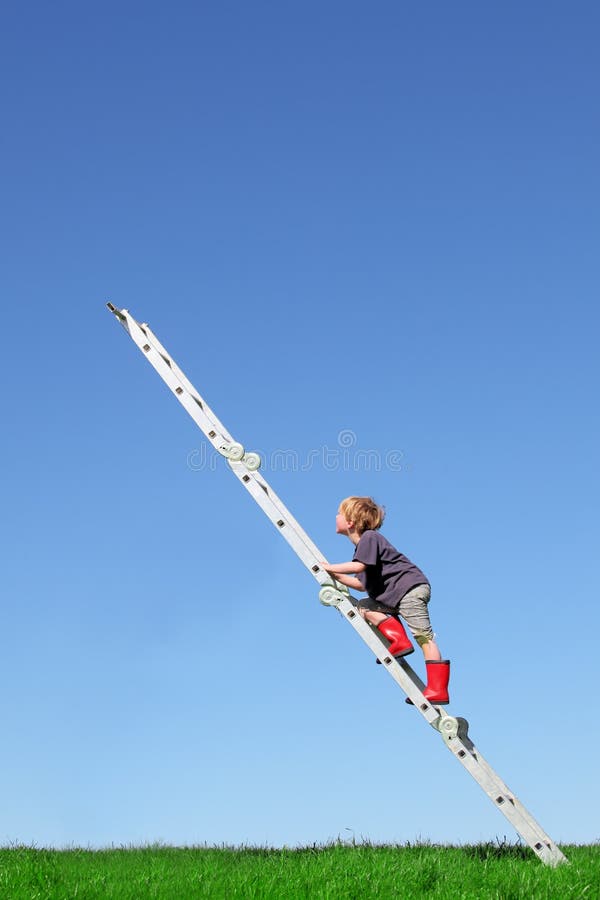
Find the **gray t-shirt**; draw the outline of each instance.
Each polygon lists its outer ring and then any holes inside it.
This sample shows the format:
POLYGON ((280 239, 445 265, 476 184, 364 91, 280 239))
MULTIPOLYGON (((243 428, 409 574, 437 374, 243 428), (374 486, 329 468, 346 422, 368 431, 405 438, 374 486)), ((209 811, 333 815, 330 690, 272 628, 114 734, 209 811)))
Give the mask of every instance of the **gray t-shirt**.
POLYGON ((365 564, 366 570, 358 575, 370 598, 390 608, 396 608, 405 594, 417 585, 430 584, 422 571, 400 552, 378 531, 367 530, 361 536, 355 549, 353 560, 365 564))

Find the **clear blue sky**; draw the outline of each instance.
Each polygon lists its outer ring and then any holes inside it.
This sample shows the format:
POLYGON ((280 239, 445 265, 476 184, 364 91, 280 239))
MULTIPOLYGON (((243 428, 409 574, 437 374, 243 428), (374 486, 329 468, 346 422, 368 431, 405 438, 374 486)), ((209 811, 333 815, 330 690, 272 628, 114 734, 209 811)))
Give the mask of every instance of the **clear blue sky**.
POLYGON ((597 757, 598 512, 599 40, 600 13, 596 3, 311 2, 13 4, 3 11, 0 32, 2 115, 1 281, 3 306, 2 577, 2 710, 0 839, 58 846, 139 842, 313 843, 335 838, 468 842, 516 835, 338 615, 318 604, 316 584, 221 461, 202 454, 203 437, 104 307, 107 300, 148 322, 236 438, 266 455, 265 476, 330 560, 350 558, 351 544, 333 532, 337 502, 347 494, 369 493, 388 508, 384 533, 427 572, 433 584, 431 619, 453 670, 451 712, 470 719, 472 740, 557 842, 599 839, 597 757), (298 454, 286 472, 275 451, 298 454))

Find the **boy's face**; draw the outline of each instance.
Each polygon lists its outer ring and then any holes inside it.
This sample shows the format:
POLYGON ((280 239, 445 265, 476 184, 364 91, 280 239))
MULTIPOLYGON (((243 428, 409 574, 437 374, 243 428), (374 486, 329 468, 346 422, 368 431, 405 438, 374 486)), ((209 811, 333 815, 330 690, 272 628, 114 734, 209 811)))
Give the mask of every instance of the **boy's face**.
POLYGON ((351 523, 349 523, 340 508, 336 516, 336 534, 343 534, 347 535, 351 527, 351 523))

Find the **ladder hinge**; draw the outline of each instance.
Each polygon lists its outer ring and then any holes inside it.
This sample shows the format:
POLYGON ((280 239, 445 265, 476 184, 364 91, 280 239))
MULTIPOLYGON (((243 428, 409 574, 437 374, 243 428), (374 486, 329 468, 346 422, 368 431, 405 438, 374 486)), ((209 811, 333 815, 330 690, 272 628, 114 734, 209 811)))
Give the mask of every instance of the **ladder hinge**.
POLYGON ((439 718, 432 724, 440 733, 445 742, 449 745, 456 738, 463 742, 468 736, 468 730, 469 724, 467 720, 461 717, 453 717, 448 715, 443 711, 439 718))
MULTIPOLYGON (((235 462, 242 462, 249 471, 256 471, 260 468, 261 460, 259 454, 252 452, 246 452, 242 444, 235 441, 231 442, 222 438, 214 444, 217 451, 228 460, 235 462)), ((217 437, 216 432, 210 432, 209 437, 214 441, 217 437)))
POLYGON ((341 585, 337 587, 333 585, 324 585, 319 592, 319 599, 322 604, 326 606, 331 606, 338 607, 341 602, 348 599, 350 595, 348 590, 345 586, 341 585))

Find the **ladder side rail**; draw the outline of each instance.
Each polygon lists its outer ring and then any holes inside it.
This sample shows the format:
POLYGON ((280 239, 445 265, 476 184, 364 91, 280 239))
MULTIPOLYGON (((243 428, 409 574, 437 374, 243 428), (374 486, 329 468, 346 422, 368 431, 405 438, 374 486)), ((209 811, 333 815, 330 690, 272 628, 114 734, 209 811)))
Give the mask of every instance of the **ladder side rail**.
POLYGON ((295 521, 285 506, 262 478, 258 480, 255 473, 248 471, 242 462, 236 462, 228 460, 230 466, 248 492, 265 513, 271 522, 292 548, 305 566, 321 585, 332 584, 334 578, 322 568, 320 564, 324 557, 320 554, 318 549, 307 537, 302 529, 296 525, 295 521))
POLYGON ((131 338, 162 379, 176 396, 192 417, 215 449, 219 452, 219 439, 223 437, 231 441, 231 436, 226 431, 202 398, 185 377, 183 382, 178 375, 179 367, 175 366, 169 355, 154 345, 142 327, 127 310, 122 310, 122 323, 131 338), (216 433, 211 437, 211 431, 216 433), (190 384, 191 390, 186 386, 190 384))
POLYGON ((331 583, 334 578, 321 567, 321 562, 325 560, 324 556, 270 485, 259 472, 248 471, 243 462, 227 460, 228 464, 235 474, 285 539, 293 546, 305 565, 321 584, 331 583), (293 544, 292 534, 297 540, 293 544))
MULTIPOLYGON (((151 365, 174 394, 216 450, 220 452, 221 437, 231 440, 230 434, 210 409, 198 392, 180 370, 158 341, 161 350, 153 344, 141 325, 124 309, 122 314, 125 318, 124 326, 133 340, 151 365)), ((276 527, 281 527, 282 533, 311 572, 315 575, 315 565, 320 569, 320 583, 331 583, 332 577, 319 567, 323 556, 281 500, 263 478, 257 472, 249 470, 243 462, 228 459, 231 468, 260 505, 276 527), (277 526, 278 521, 284 521, 284 526, 277 526)))
MULTIPOLYGON (((315 558, 310 569, 324 558, 320 551, 272 488, 258 471, 251 472, 242 464, 236 464, 236 461, 227 460, 234 472, 249 490, 248 480, 254 480, 267 493, 278 515, 278 519, 283 518, 286 524, 294 530, 315 558)), ((146 323, 136 323, 146 335, 150 343, 154 346, 181 383, 194 398, 201 403, 205 416, 212 421, 212 428, 230 440, 234 440, 230 433, 224 425, 180 368, 146 323)), ((277 524, 271 512, 263 508, 272 521, 277 524)), ((331 580, 331 576, 325 573, 325 584, 331 580)), ((253 496, 257 499, 260 495, 252 491, 253 496)), ((129 319, 134 318, 128 313, 129 319)))
MULTIPOLYGON (((497 796, 492 798, 503 813, 505 806, 497 802, 497 797, 503 796, 507 799, 510 805, 506 808, 514 807, 527 825, 537 836, 537 840, 550 850, 551 857, 559 862, 566 861, 566 857, 538 822, 506 784, 498 773, 494 770, 468 736, 462 738, 462 745, 475 757, 479 770, 497 787, 497 796)), ((457 752, 452 745, 448 744, 450 750, 457 756, 457 752)), ((531 844, 533 851, 538 852, 535 844, 531 844)))
MULTIPOLYGON (((263 491, 268 493, 276 506, 289 525, 301 538, 308 551, 314 556, 317 564, 325 560, 324 556, 290 511, 261 474, 260 472, 256 471, 247 474, 250 474, 263 491)), ((228 459, 229 464, 238 476, 241 477, 240 470, 235 468, 236 463, 228 459)), ((326 573, 327 576, 330 580, 333 576, 326 573)))
MULTIPOLYGON (((446 734, 444 728, 445 721, 450 724, 457 720, 446 715, 445 711, 428 703, 422 693, 423 683, 404 658, 399 660, 393 660, 385 667, 391 676, 412 700, 415 707, 432 726, 440 731, 445 744, 448 748, 484 791, 500 811, 543 862, 553 865, 566 861, 566 857, 495 771, 483 757, 466 733, 446 734), (403 669, 408 675, 408 680, 399 675, 403 669)), ((368 644, 368 638, 363 638, 368 644)))
POLYGON ((555 865, 566 860, 562 852, 504 783, 498 774, 484 760, 469 738, 464 739, 459 736, 443 736, 446 744, 453 754, 479 785, 539 858, 547 864, 555 865))
MULTIPOLYGON (((137 323, 141 329, 146 335, 150 344, 152 344, 168 363, 183 386, 202 403, 205 415, 211 420, 214 428, 230 441, 234 440, 229 432, 194 386, 146 323, 137 323)), ((133 318, 129 312, 128 317, 133 318)))
MULTIPOLYGON (((554 860, 554 864, 567 860, 553 841, 477 749, 467 733, 468 723, 463 719, 456 720, 437 708, 441 715, 436 721, 425 715, 431 725, 439 731, 447 747, 488 795, 495 805, 511 823, 536 853, 547 862, 554 860), (460 723, 458 729, 446 734, 445 724, 451 725, 455 722, 460 723)), ((388 668, 389 674, 408 692, 404 684, 396 677, 395 668, 401 668, 408 671, 410 679, 415 682, 422 691, 424 684, 404 659, 394 661, 396 665, 388 668)), ((411 695, 411 698, 415 704, 415 696, 411 695)), ((421 701, 427 702, 422 695, 421 701)))
MULTIPOLYGON (((230 433, 205 400, 200 394, 146 323, 136 323, 147 336, 149 342, 154 346, 177 377, 181 383, 196 400, 201 402, 205 416, 212 421, 213 428, 230 440, 234 440, 230 433)), ((275 493, 271 487, 258 472, 249 473, 246 468, 240 469, 233 460, 228 460, 231 467, 246 486, 248 474, 269 494, 270 498, 280 514, 279 518, 284 518, 287 525, 293 528, 309 550, 313 553, 318 562, 324 558, 316 546, 283 502, 275 493)), ((135 321, 129 312, 128 318, 135 321)))
MULTIPOLYGON (((212 421, 213 429, 219 432, 230 441, 234 440, 230 433, 198 391, 146 323, 137 323, 128 311, 124 310, 122 312, 127 314, 128 319, 136 324, 145 334, 149 343, 153 345, 169 366, 181 383, 202 405, 205 416, 212 421)), ((281 500, 258 472, 253 472, 252 475, 265 491, 268 491, 274 503, 279 506, 279 511, 285 518, 288 524, 292 526, 302 538, 306 545, 320 561, 323 557, 316 546, 281 500)), ((227 460, 238 475, 239 471, 231 460, 227 460)))

